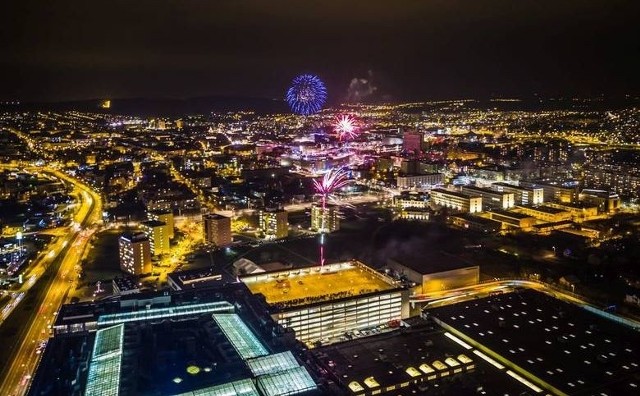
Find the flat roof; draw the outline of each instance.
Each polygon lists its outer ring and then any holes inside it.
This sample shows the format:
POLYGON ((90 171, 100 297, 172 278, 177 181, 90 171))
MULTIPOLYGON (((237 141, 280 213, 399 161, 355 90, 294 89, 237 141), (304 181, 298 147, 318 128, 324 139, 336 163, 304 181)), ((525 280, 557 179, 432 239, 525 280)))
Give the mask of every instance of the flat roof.
POLYGON ((393 394, 409 395, 414 394, 426 394, 425 390, 417 387, 425 384, 430 390, 439 389, 439 394, 478 394, 476 389, 482 387, 488 395, 522 394, 527 388, 494 368, 467 349, 448 337, 447 333, 420 318, 412 318, 410 327, 401 332, 397 331, 357 339, 328 346, 314 348, 311 352, 320 366, 332 374, 349 394, 371 394, 371 392, 399 384, 408 384, 401 390, 399 385, 393 394), (454 381, 438 382, 442 378, 448 378, 456 374, 462 376, 462 380, 454 381), (418 385, 409 385, 410 381, 417 381, 418 385), (437 381, 438 388, 433 387, 437 381))
POLYGON ((250 379, 242 379, 240 380, 204 388, 180 394, 179 396, 260 396, 252 380, 250 379))
POLYGON ((112 314, 100 315, 98 319, 98 325, 101 326, 127 322, 165 318, 213 312, 234 312, 233 305, 225 301, 192 304, 159 308, 143 309, 127 312, 116 313, 112 314))
POLYGON ((117 277, 112 280, 112 282, 117 286, 120 291, 125 291, 134 290, 139 288, 137 280, 137 278, 133 277, 117 277))
POLYGON ((122 359, 124 330, 124 324, 119 325, 103 329, 97 331, 92 354, 89 366, 85 395, 89 396, 114 395, 119 394, 120 376, 120 371, 122 359))
POLYGON ((167 277, 171 279, 176 285, 182 289, 187 285, 192 285, 197 284, 198 287, 207 286, 211 284, 215 284, 221 281, 222 276, 218 270, 214 269, 214 267, 208 267, 206 268, 200 268, 188 270, 177 271, 167 274, 167 277))
POLYGON ((286 351, 280 353, 264 356, 254 358, 247 361, 247 364, 254 376, 269 374, 297 367, 299 367, 299 364, 291 352, 292 351, 286 351))
POLYGON ((545 206, 515 206, 516 209, 523 209, 536 211, 541 213, 554 214, 562 213, 567 212, 566 210, 545 206))
POLYGON ((527 191, 529 192, 533 190, 539 190, 543 189, 542 187, 538 187, 534 186, 530 187, 526 187, 502 182, 496 182, 491 185, 495 185, 505 187, 522 191, 527 191))
POLYGON ((499 226, 502 224, 501 223, 495 220, 489 218, 478 216, 468 213, 463 213, 463 214, 451 216, 452 217, 461 219, 474 223, 486 225, 494 225, 499 226))
POLYGON ((391 279, 356 261, 329 264, 322 267, 318 266, 248 275, 240 278, 253 294, 261 294, 265 296, 267 303, 287 307, 311 304, 324 301, 328 301, 380 291, 391 290, 397 288, 391 279))
POLYGON ((387 260, 387 264, 390 262, 394 262, 424 275, 467 268, 479 268, 478 264, 471 264, 462 260, 454 255, 444 253, 444 252, 434 250, 419 256, 404 255, 392 257, 387 260))
POLYGON ((166 224, 165 222, 157 220, 148 220, 140 223, 140 225, 154 228, 156 227, 165 226, 166 224))
POLYGON ((473 195, 451 190, 439 188, 438 188, 431 190, 433 196, 433 193, 442 193, 461 198, 469 199, 470 198, 481 198, 481 196, 479 195, 473 195))
POLYGON ((522 213, 512 211, 498 210, 494 210, 490 212, 492 216, 493 215, 503 216, 505 217, 515 219, 527 219, 534 218, 530 215, 529 215, 522 213))
POLYGON ((205 214, 203 217, 206 219, 213 219, 217 220, 222 219, 230 219, 230 217, 228 217, 218 214, 212 213, 208 213, 210 214, 205 214))
POLYGON ((213 314, 213 318, 221 329, 224 334, 243 360, 267 355, 268 351, 237 314, 213 314))
POLYGON ((465 189, 484 194, 493 195, 505 196, 504 195, 512 194, 514 193, 506 192, 502 192, 490 189, 491 188, 485 188, 474 186, 470 186, 464 185, 466 186, 462 186, 463 192, 465 189))
POLYGON ((301 366, 270 374, 266 374, 257 378, 258 387, 265 396, 277 396, 292 395, 317 389, 317 386, 306 369, 301 366))
POLYGON ((637 378, 640 373, 640 333, 616 321, 607 319, 602 311, 592 312, 577 305, 570 304, 534 290, 525 290, 469 301, 428 310, 430 314, 556 388, 568 394, 596 394, 601 395, 636 394, 640 383, 637 378))

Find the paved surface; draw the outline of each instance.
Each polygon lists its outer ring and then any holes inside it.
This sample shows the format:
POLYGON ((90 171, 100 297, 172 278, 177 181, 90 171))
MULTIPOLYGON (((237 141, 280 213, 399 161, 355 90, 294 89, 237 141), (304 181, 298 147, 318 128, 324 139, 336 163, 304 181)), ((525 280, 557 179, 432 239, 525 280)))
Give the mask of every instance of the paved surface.
POLYGON ((48 339, 48 326, 53 322, 54 316, 63 302, 70 288, 74 286, 75 276, 75 267, 79 262, 101 216, 101 206, 100 197, 86 186, 65 174, 54 169, 38 168, 33 171, 46 172, 66 181, 74 184, 74 189, 81 198, 81 205, 73 220, 78 225, 70 228, 67 236, 58 238, 54 245, 45 256, 41 258, 30 274, 25 285, 26 289, 23 293, 28 293, 30 288, 45 271, 51 271, 52 276, 39 280, 43 282, 47 282, 43 291, 36 298, 37 313, 31 317, 32 321, 25 323, 19 331, 18 348, 9 366, 6 370, 0 389, 0 395, 24 395, 28 389, 30 379, 33 375, 37 366, 39 356, 36 352, 42 340, 48 339))

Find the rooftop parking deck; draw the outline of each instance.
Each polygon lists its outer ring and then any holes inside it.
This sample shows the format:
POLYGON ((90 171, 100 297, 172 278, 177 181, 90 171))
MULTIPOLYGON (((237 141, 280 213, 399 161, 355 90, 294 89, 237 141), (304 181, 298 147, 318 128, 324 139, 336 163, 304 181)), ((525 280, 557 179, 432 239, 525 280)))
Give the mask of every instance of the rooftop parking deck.
POLYGON ((379 291, 390 290, 397 287, 391 279, 358 262, 347 262, 327 265, 320 267, 299 268, 283 271, 264 273, 242 277, 241 280, 245 283, 252 293, 264 295, 269 304, 289 307, 309 304, 379 291))

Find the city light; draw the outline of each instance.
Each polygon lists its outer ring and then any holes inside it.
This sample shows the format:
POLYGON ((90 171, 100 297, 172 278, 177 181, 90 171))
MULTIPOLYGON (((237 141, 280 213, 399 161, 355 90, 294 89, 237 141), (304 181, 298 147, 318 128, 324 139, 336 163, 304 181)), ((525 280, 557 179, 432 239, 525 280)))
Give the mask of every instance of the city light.
POLYGON ((569 18, 562 4, 481 7, 481 23, 471 24, 479 10, 450 3, 444 15, 433 2, 393 3, 393 7, 227 2, 176 2, 168 41, 156 25, 167 19, 165 7, 114 5, 106 12, 88 1, 79 8, 56 2, 55 30, 46 23, 50 9, 21 4, 3 22, 14 35, 2 58, 15 73, 1 73, 0 124, 0 329, 8 346, 0 355, 0 395, 61 394, 241 394, 245 395, 352 394, 457 394, 469 390, 479 394, 638 394, 640 320, 632 314, 640 309, 640 268, 636 265, 640 243, 640 100, 636 58, 609 49, 637 47, 636 15, 630 1, 575 5, 572 14, 589 14, 589 23, 569 18), (40 54, 37 67, 25 67, 24 54, 40 54), (118 15, 118 29, 103 29, 118 15), (62 62, 71 73, 41 73, 59 70, 62 62))

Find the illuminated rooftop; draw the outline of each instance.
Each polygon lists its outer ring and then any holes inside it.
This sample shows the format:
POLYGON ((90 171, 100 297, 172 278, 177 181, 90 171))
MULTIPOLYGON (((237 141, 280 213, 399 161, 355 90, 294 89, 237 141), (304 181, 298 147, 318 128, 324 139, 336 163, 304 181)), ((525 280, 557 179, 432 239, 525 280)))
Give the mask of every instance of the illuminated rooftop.
POLYGON ((213 314, 213 318, 216 322, 242 359, 247 359, 267 355, 267 350, 253 333, 240 318, 237 314, 213 314))
POLYGON ((240 380, 201 389, 180 394, 179 396, 260 396, 252 380, 250 379, 243 379, 240 380))
POLYGON ((194 304, 188 304, 180 306, 147 309, 135 311, 101 315, 98 320, 98 325, 102 326, 129 322, 140 321, 191 315, 204 313, 223 312, 234 312, 233 305, 225 301, 214 302, 194 304))
POLYGON ((124 324, 102 329, 97 331, 94 347, 90 363, 85 395, 117 395, 119 392, 120 376, 120 372, 122 357, 124 329, 124 324))
POLYGON ((380 291, 390 290, 397 287, 392 280, 359 262, 355 261, 343 262, 321 266, 291 269, 284 271, 271 272, 249 275, 241 278, 253 294, 263 294, 269 304, 276 305, 280 307, 290 307, 332 300, 380 291))

